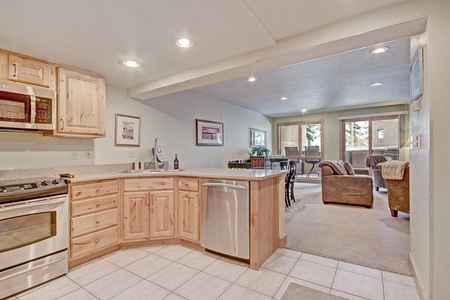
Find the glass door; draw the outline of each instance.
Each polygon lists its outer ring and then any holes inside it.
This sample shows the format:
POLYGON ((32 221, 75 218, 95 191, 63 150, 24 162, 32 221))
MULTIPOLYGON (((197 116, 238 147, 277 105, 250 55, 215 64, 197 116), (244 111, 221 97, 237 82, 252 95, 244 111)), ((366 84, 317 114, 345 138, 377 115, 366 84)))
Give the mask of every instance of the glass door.
POLYGON ((349 162, 354 167, 365 167, 365 162, 368 155, 377 154, 383 155, 394 160, 399 160, 399 148, 400 140, 399 135, 400 129, 398 116, 391 116, 387 117, 370 118, 354 120, 342 120, 342 136, 344 148, 341 154, 341 159, 349 162))

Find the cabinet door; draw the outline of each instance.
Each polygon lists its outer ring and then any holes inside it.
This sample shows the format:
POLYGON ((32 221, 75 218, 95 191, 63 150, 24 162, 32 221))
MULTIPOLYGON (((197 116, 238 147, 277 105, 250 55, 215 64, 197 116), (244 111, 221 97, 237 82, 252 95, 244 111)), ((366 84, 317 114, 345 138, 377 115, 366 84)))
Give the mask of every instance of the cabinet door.
POLYGON ((38 85, 46 87, 50 87, 51 74, 51 67, 49 63, 39 61, 28 58, 21 57, 17 55, 9 54, 9 73, 8 80, 38 85))
POLYGON ((127 240, 141 239, 145 239, 149 237, 149 218, 150 214, 149 209, 149 193, 145 192, 130 192, 128 193, 124 193, 124 212, 123 210, 124 218, 124 239, 127 240))
POLYGON ((98 76, 86 74, 63 68, 58 68, 58 120, 57 133, 67 134, 93 136, 104 136, 105 90, 105 86, 104 79, 98 76))
POLYGON ((175 222, 174 199, 174 191, 156 191, 150 193, 151 202, 150 209, 150 238, 171 237, 175 235, 175 222))
POLYGON ((180 191, 179 195, 178 208, 178 217, 179 237, 186 238, 198 242, 199 240, 199 194, 196 192, 186 192, 180 191))

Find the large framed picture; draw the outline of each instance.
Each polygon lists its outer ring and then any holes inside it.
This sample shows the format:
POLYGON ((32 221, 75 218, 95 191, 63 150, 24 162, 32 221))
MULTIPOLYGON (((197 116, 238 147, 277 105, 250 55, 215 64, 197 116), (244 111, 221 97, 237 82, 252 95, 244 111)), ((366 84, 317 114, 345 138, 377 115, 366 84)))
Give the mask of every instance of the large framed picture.
POLYGON ((266 147, 267 145, 267 133, 266 131, 253 128, 250 128, 250 146, 251 148, 257 146, 262 146, 266 147))
POLYGON ((140 117, 128 116, 126 115, 116 114, 115 133, 115 146, 135 146, 140 147, 140 121, 141 121, 140 117))
POLYGON ((196 144, 199 146, 224 146, 224 125, 223 123, 204 120, 196 119, 196 144))
POLYGON ((412 60, 410 68, 410 86, 411 102, 415 101, 420 99, 423 94, 424 90, 423 83, 423 47, 420 46, 417 50, 412 60))

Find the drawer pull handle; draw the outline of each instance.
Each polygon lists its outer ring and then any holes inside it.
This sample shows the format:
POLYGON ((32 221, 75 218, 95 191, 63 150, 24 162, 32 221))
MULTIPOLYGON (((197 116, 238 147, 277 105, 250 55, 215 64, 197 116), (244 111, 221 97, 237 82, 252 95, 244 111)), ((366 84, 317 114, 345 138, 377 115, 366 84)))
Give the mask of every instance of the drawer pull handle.
POLYGON ((188 187, 190 185, 187 183, 185 183, 185 186, 188 187))
POLYGON ((100 188, 96 188, 96 192, 99 192, 101 189, 100 188))
POLYGON ((99 239, 96 239, 95 242, 97 245, 99 243, 99 239))
POLYGON ((11 77, 16 78, 18 77, 17 67, 17 63, 14 63, 12 64, 13 68, 13 75, 12 73, 11 77))
POLYGON ((98 208, 101 204, 100 203, 96 203, 96 205, 98 208))
POLYGON ((100 224, 100 220, 96 220, 96 224, 100 224))

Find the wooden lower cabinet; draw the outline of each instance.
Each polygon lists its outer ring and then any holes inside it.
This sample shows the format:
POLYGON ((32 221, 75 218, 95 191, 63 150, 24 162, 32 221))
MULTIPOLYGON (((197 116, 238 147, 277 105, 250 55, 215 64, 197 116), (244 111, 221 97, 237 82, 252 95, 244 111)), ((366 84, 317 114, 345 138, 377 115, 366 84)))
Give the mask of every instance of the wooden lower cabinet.
POLYGON ((175 205, 174 178, 137 178, 135 179, 124 179, 124 186, 123 209, 124 218, 123 223, 123 241, 135 241, 151 239, 174 238, 176 233, 175 220, 175 205))
POLYGON ((173 237, 175 234, 175 226, 174 191, 155 191, 150 193, 151 202, 150 209, 150 238, 154 238, 173 237))
POLYGON ((123 236, 124 240, 132 240, 145 239, 149 238, 150 226, 149 220, 150 216, 149 196, 149 192, 125 192, 124 195, 123 215, 124 228, 123 236))
POLYGON ((199 178, 181 177, 178 180, 178 231, 179 237, 190 240, 194 242, 199 242, 200 216, 200 207, 199 184, 199 178))
POLYGON ((117 247, 119 242, 119 180, 99 180, 94 182, 70 184, 69 186, 71 218, 70 227, 70 258, 69 262, 72 266, 83 259, 95 258, 97 252, 100 253, 106 249, 117 247))
POLYGON ((199 211, 200 213, 199 204, 199 192, 189 192, 179 191, 178 208, 178 221, 179 237, 184 238, 197 242, 199 241, 199 229, 200 221, 199 211))

